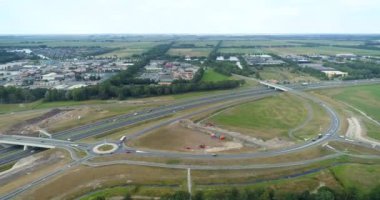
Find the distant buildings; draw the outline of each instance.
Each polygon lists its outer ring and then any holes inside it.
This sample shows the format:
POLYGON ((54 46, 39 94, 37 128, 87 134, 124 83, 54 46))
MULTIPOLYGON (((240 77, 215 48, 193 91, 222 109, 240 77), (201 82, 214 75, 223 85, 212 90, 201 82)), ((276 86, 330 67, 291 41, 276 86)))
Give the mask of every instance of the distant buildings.
POLYGON ((297 55, 286 55, 281 57, 292 61, 298 64, 302 64, 311 63, 311 61, 307 58, 303 56, 297 55))
POLYGON ((269 55, 264 54, 262 55, 248 55, 244 57, 248 65, 281 65, 285 63, 284 61, 277 59, 276 59, 269 55))
POLYGON ((328 78, 339 77, 344 77, 348 76, 348 74, 347 72, 343 72, 330 67, 326 67, 322 65, 324 64, 318 64, 314 63, 312 64, 304 64, 300 66, 303 67, 307 67, 312 68, 316 70, 320 71, 325 74, 328 78))
POLYGON ((218 56, 216 59, 216 61, 223 61, 238 62, 239 60, 239 58, 235 56, 231 56, 227 59, 223 56, 218 56))
POLYGON ((194 78, 194 76, 199 69, 200 68, 191 64, 179 62, 171 62, 163 60, 153 60, 151 61, 150 61, 149 65, 145 66, 145 72, 138 78, 145 79, 149 79, 154 81, 158 83, 158 84, 165 85, 171 84, 174 80, 190 80, 194 78))
POLYGON ((96 84, 110 77, 117 72, 124 70, 133 65, 138 60, 124 59, 119 60, 111 59, 93 59, 88 58, 84 59, 46 60, 41 60, 37 63, 27 60, 15 62, 11 62, 0 65, 0 85, 7 86, 14 86, 32 88, 46 88, 65 89, 69 89, 73 86, 74 87, 92 85, 96 84))
POLYGON ((351 59, 357 58, 357 55, 350 53, 344 53, 340 54, 336 54, 337 59, 338 58, 351 59))
POLYGON ((321 71, 329 78, 338 77, 344 77, 348 76, 348 73, 346 72, 344 72, 336 70, 323 70, 325 71, 321 71))

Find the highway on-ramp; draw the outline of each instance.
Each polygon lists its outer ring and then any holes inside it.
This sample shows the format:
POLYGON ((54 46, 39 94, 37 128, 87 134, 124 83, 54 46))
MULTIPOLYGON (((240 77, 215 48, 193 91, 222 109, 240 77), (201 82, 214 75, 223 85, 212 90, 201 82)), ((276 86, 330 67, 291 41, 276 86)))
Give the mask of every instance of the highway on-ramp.
MULTIPOLYGON (((249 90, 233 91, 229 93, 207 97, 158 108, 150 110, 145 110, 137 114, 120 116, 94 123, 93 126, 87 125, 72 129, 56 134, 56 138, 65 139, 76 140, 104 133, 125 126, 165 116, 170 115, 174 112, 180 111, 218 102, 225 102, 231 100, 252 97, 269 94, 273 94, 277 91, 270 90, 265 88, 258 88, 260 89, 249 90)), ((230 159, 241 158, 252 158, 264 156, 271 156, 285 154, 298 151, 315 146, 330 140, 336 139, 336 135, 339 129, 340 124, 338 116, 333 109, 327 104, 298 90, 316 89, 364 84, 375 83, 379 83, 379 80, 370 80, 366 81, 355 81, 324 84, 312 84, 305 86, 294 85, 289 85, 288 90, 294 94, 314 101, 320 104, 326 111, 330 118, 330 126, 319 140, 306 142, 302 144, 291 147, 265 152, 260 152, 236 154, 224 154, 218 155, 218 158, 226 158, 230 159)), ((108 165, 117 164, 121 161, 111 161, 108 163, 91 163, 87 160, 91 157, 86 157, 81 159, 76 159, 70 164, 61 169, 55 171, 29 184, 10 193, 0 197, 0 199, 9 199, 37 184, 41 183, 50 178, 67 170, 74 165, 83 163, 89 165, 108 165)), ((144 156, 170 157, 183 158, 199 158, 210 157, 213 155, 204 155, 183 153, 156 151, 145 151, 144 156)), ((320 161, 318 159, 330 159, 341 154, 334 154, 332 155, 306 161, 302 161, 290 163, 281 163, 274 167, 303 165, 312 162, 320 161)), ((145 163, 146 166, 155 165, 163 167, 168 167, 175 168, 175 165, 165 166, 157 163, 153 164, 149 163, 145 163)), ((148 130, 128 136, 132 138, 139 136, 147 132, 148 130)), ((250 166, 253 168, 258 168, 262 167, 266 168, 270 166, 264 164, 260 165, 250 166)), ((178 117, 154 126, 153 128, 159 127, 171 120, 178 120, 178 117)), ((135 164, 144 165, 144 163, 135 163, 128 161, 131 164, 135 164)), ((176 167, 182 167, 180 165, 176 167)), ((237 169, 240 167, 234 167, 237 169)), ((138 150, 131 148, 133 150, 138 150)))

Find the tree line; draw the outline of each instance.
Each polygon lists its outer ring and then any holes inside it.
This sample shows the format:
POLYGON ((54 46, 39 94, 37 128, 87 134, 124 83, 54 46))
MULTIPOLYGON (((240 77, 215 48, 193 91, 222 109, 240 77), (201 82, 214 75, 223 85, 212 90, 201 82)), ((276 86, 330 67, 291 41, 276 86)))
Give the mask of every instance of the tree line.
POLYGON ((80 101, 94 99, 109 99, 116 98, 120 100, 123 100, 130 97, 147 97, 164 95, 177 94, 196 91, 206 91, 211 90, 230 89, 235 88, 241 86, 245 82, 242 80, 225 80, 227 81, 209 82, 181 82, 169 85, 128 85, 116 86, 109 84, 102 84, 94 86, 88 87, 79 88, 71 90, 59 90, 55 89, 47 90, 44 96, 44 101, 80 101))
POLYGON ((282 192, 274 190, 269 188, 265 189, 256 189, 254 190, 249 188, 240 190, 235 188, 222 190, 214 190, 196 191, 192 196, 188 192, 182 191, 178 191, 171 194, 164 195, 159 199, 164 200, 187 200, 191 198, 193 200, 380 200, 380 185, 371 190, 370 192, 364 194, 360 193, 358 189, 353 187, 348 188, 341 191, 334 190, 328 187, 324 186, 320 188, 315 192, 311 192, 307 190, 303 192, 299 193, 295 192, 282 192))
POLYGON ((330 62, 325 64, 327 67, 331 67, 338 70, 346 72, 348 72, 348 76, 343 79, 349 80, 356 79, 363 79, 380 78, 380 64, 378 63, 372 62, 354 61, 352 62, 342 64, 334 63, 330 62))

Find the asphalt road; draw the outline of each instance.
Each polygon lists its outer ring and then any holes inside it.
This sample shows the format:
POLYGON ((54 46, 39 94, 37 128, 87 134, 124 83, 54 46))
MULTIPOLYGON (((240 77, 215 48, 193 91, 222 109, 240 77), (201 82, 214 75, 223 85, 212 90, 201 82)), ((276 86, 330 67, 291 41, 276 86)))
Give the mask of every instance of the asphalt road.
MULTIPOLYGON (((93 123, 71 129, 54 134, 53 137, 56 139, 69 140, 74 141, 106 133, 113 130, 126 126, 131 125, 161 117, 168 116, 176 112, 214 103, 236 99, 248 97, 254 97, 258 95, 267 94, 273 94, 277 92, 267 88, 254 88, 256 89, 245 90, 233 92, 232 93, 228 92, 226 94, 222 94, 190 100, 171 105, 163 106, 157 108, 151 109, 147 109, 139 111, 137 115, 131 114, 122 115, 103 120, 93 123)), ((19 156, 4 154, 0 154, 0 163, 6 164, 14 161, 16 156, 19 160, 26 153, 22 150, 18 150, 19 156)), ((8 147, 7 149, 12 147, 8 147)))
MULTIPOLYGON (((143 112, 133 116, 129 115, 120 116, 120 118, 113 118, 112 122, 104 120, 93 125, 97 127, 100 126, 100 131, 93 133, 93 135, 88 132, 84 133, 82 131, 90 128, 93 132, 93 126, 87 125, 57 135, 57 137, 62 137, 67 134, 73 140, 100 134, 116 128, 152 119, 170 114, 177 111, 188 109, 207 104, 252 96, 268 94, 273 92, 266 89, 260 89, 262 90, 250 91, 244 91, 234 92, 229 94, 203 98, 198 101, 194 100, 188 103, 184 103, 177 105, 165 106, 154 110, 144 111, 143 112), (81 134, 72 134, 73 130, 78 130, 81 134), (124 120, 122 119, 132 118, 129 120, 124 120), (107 125, 108 123, 112 123, 112 125, 107 125), (121 120, 119 123, 115 121, 121 120)), ((223 154, 221 158, 250 158, 260 156, 270 156, 283 154, 301 150, 321 143, 332 139, 336 139, 336 135, 339 128, 339 118, 332 108, 319 100, 294 90, 288 90, 295 94, 319 103, 327 112, 329 114, 331 123, 329 128, 319 140, 308 142, 301 145, 269 152, 251 153, 229 155, 223 154)), ((39 184, 50 178, 62 173, 71 167, 83 163, 94 166, 97 164, 86 162, 90 157, 79 159, 77 159, 64 167, 54 171, 45 176, 38 179, 29 184, 0 197, 0 199, 10 199, 34 186, 39 184)), ((339 155, 339 153, 327 156, 304 161, 299 161, 291 163, 282 163, 270 165, 252 166, 250 167, 257 168, 279 167, 290 166, 296 166, 318 161, 321 159, 329 159, 339 155)), ((213 155, 197 155, 181 153, 167 152, 151 151, 142 153, 146 155, 166 157, 194 158, 213 155)), ((305 89, 316 89, 328 87, 333 87, 359 84, 358 82, 345 82, 347 83, 342 83, 326 85, 320 85, 298 86, 292 88, 305 89)), ((148 166, 153 165, 157 167, 167 167, 176 168, 172 166, 160 166, 166 164, 152 163, 130 163, 133 162, 140 162, 138 161, 129 161, 129 164, 134 164, 148 166)), ((110 161, 110 162, 98 164, 101 165, 120 164, 120 161, 110 161)), ((236 169, 240 169, 246 166, 237 166, 236 169)), ((360 84, 367 84, 367 82, 361 82, 360 84)), ((197 166, 201 168, 210 166, 197 166)), ((370 83, 375 83, 375 81, 370 81, 370 83)), ((188 166, 179 166, 180 167, 190 167, 188 166)), ((139 134, 144 134, 144 132, 140 132, 139 134)), ((215 170, 215 166, 211 168, 215 170)))
MULTIPOLYGON (((257 88, 253 89, 228 92, 222 94, 205 97, 180 102, 176 104, 163 106, 152 109, 146 109, 139 112, 137 116, 133 114, 120 115, 96 122, 60 132, 54 134, 54 138, 73 141, 106 133, 113 130, 126 126, 173 114, 173 112, 189 109, 213 103, 225 101, 258 95, 277 92, 266 88, 257 88)), ((340 87, 364 84, 371 84, 380 83, 380 79, 374 79, 370 80, 337 81, 329 81, 304 85, 286 85, 286 87, 301 90, 319 89, 335 87, 340 87)), ((15 156, 13 154, 10 158, 7 154, 0 154, 0 163, 6 164, 7 163, 15 161, 14 157, 22 158, 21 154, 25 154, 21 150, 18 149, 20 156, 15 156)))

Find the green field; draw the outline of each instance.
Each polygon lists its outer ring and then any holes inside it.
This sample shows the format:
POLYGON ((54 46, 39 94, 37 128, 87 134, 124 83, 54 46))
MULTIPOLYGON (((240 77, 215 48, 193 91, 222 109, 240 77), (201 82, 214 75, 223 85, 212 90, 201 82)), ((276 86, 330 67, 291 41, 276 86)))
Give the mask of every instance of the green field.
POLYGON ((212 48, 172 48, 166 53, 172 56, 182 56, 199 57, 207 57, 212 50, 212 48))
MULTIPOLYGON (((244 184, 240 186, 236 186, 239 190, 250 189, 252 190, 266 188, 270 187, 275 189, 279 199, 285 199, 281 196, 282 192, 301 192, 305 190, 312 192, 317 189, 320 185, 322 183, 328 187, 340 193, 343 189, 347 191, 350 187, 354 187, 358 189, 359 195, 363 195, 368 193, 372 189, 379 183, 379 174, 380 176, 379 165, 353 164, 347 164, 327 168, 329 169, 324 170, 304 176, 295 178, 275 180, 252 184, 244 184)), ((136 190, 136 186, 131 185, 129 186, 122 186, 100 189, 94 192, 79 198, 82 200, 90 200, 100 196, 108 198, 115 197, 121 197, 128 193, 133 195, 150 196, 156 196, 182 189, 179 187, 167 187, 169 186, 158 187, 140 186, 138 190, 136 190)), ((226 188, 230 189, 232 186, 212 186, 196 185, 195 190, 202 190, 205 194, 210 193, 223 192, 226 188)))
POLYGON ((333 98, 344 102, 356 108, 361 110, 376 120, 380 121, 380 85, 376 84, 377 85, 370 85, 351 87, 331 89, 322 91, 319 91, 319 93, 324 94, 333 98))
MULTIPOLYGON (((319 91, 317 92, 331 97, 334 99, 341 101, 350 105, 362 111, 375 120, 380 121, 380 85, 376 84, 377 85, 373 85, 357 86, 353 87, 339 88, 319 91)), ((373 123, 368 120, 364 120, 367 131, 368 136, 380 140, 380 127, 373 123)))
POLYGON ((220 53, 237 54, 260 54, 265 53, 262 49, 256 48, 221 48, 217 51, 220 53))
POLYGON ((269 46, 274 45, 272 46, 281 45, 292 45, 296 46, 300 44, 291 43, 290 44, 288 40, 227 40, 222 42, 222 47, 226 47, 249 46, 269 46))
POLYGON ((261 49, 265 52, 272 53, 280 55, 293 54, 298 54, 302 55, 315 54, 334 55, 342 53, 351 53, 359 55, 367 55, 376 56, 380 55, 380 51, 351 48, 332 47, 326 46, 321 46, 319 47, 288 47, 284 48, 280 47, 268 48, 263 48, 261 49))
POLYGON ((363 45, 364 43, 364 41, 354 40, 326 40, 322 39, 320 40, 313 39, 309 40, 291 40, 287 41, 290 43, 299 44, 311 43, 315 44, 328 45, 333 45, 350 46, 354 46, 363 45))
POLYGON ((181 45, 192 44, 190 45, 195 45, 195 47, 206 47, 211 48, 209 47, 214 46, 219 42, 216 40, 203 40, 205 41, 197 40, 188 40, 183 41, 177 41, 173 46, 173 47, 177 47, 181 48, 181 45))
POLYGON ((227 76, 214 71, 214 70, 210 68, 210 69, 205 70, 205 71, 201 80, 201 81, 205 82, 209 82, 213 81, 214 82, 226 80, 230 79, 231 78, 227 76))
POLYGON ((219 126, 238 131, 244 131, 244 133, 250 133, 264 139, 270 139, 274 137, 288 137, 288 130, 295 127, 303 121, 306 117, 308 111, 302 106, 301 100, 293 96, 287 95, 278 95, 280 96, 271 97, 256 101, 240 105, 224 111, 216 115, 212 116, 209 120, 219 126))
POLYGON ((314 82, 318 81, 318 79, 307 74, 300 72, 292 72, 292 70, 288 68, 284 67, 264 67, 263 70, 259 70, 260 77, 265 80, 274 80, 281 81, 300 82, 314 82))
POLYGON ((358 188, 360 190, 358 191, 367 192, 375 186, 379 184, 380 184, 380 169, 378 165, 367 165, 353 164, 349 164, 351 165, 346 165, 336 166, 331 169, 337 179, 345 188, 354 187, 358 188))
POLYGON ((9 40, 0 38, 0 46, 30 46, 30 47, 42 45, 46 45, 49 47, 91 47, 96 46, 114 48, 139 48, 146 49, 164 42, 148 41, 135 41, 117 40, 113 41, 101 40, 77 39, 71 39, 67 38, 63 39, 29 39, 9 40))

